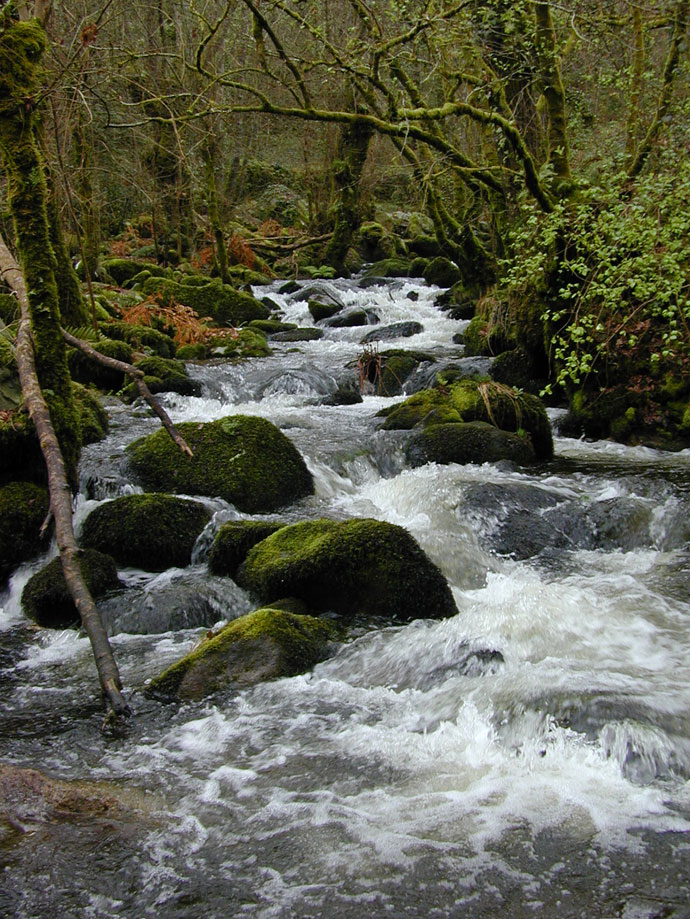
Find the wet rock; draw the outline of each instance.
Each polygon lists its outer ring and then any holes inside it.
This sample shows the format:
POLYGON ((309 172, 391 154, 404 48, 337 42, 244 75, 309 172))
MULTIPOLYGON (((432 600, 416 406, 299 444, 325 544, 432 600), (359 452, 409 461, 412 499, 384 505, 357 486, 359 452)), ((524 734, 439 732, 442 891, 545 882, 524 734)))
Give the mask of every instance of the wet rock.
POLYGON ((121 566, 130 566, 150 571, 161 571, 171 567, 184 567, 190 564, 194 544, 211 517, 209 510, 199 502, 181 499, 165 494, 145 494, 120 497, 99 506, 84 521, 79 542, 84 548, 94 549, 112 556, 121 566))
POLYGON ((334 637, 334 629, 332 624, 310 616, 297 615, 278 609, 262 608, 237 619, 206 639, 195 649, 151 681, 146 689, 148 693, 157 697, 193 700, 202 698, 214 692, 232 687, 241 688, 265 681, 304 673, 328 655, 330 643, 334 637))
POLYGON ((341 305, 334 303, 323 303, 318 300, 312 299, 308 301, 308 308, 313 320, 316 322, 329 319, 342 309, 341 305))
POLYGON ((271 340, 277 342, 302 342, 318 340, 322 338, 324 334, 323 329, 311 328, 297 328, 297 329, 279 332, 271 336, 271 340))
MULTIPOLYGON (((28 617, 43 627, 61 629, 79 626, 81 620, 65 582, 60 559, 55 558, 28 581, 22 593, 21 602, 23 610, 28 617)), ((110 591, 122 588, 114 561, 111 557, 94 550, 86 549, 81 552, 80 559, 83 577, 93 597, 97 599, 110 591)))
POLYGON ((443 256, 438 256, 430 261, 426 267, 423 277, 428 284, 444 288, 449 288, 461 280, 461 273, 457 266, 453 262, 443 256))
POLYGON ((298 327, 293 323, 288 323, 275 319, 266 319, 264 320, 254 320, 249 324, 249 328, 257 330, 268 337, 280 332, 291 331, 298 327))
POLYGON ((343 301, 330 284, 314 282, 302 287, 301 287, 290 296, 290 300, 294 302, 303 301, 317 301, 324 305, 330 305, 342 309, 345 305, 343 301))
POLYGON ((237 415, 226 417, 210 423, 183 422, 177 428, 194 453, 193 457, 182 454, 166 432, 162 430, 136 441, 127 448, 133 472, 142 486, 151 490, 222 498, 246 513, 269 512, 313 493, 313 480, 300 454, 290 440, 274 425, 263 418, 237 415))
POLYGON ((392 324, 375 329, 368 333, 361 339, 361 343, 365 344, 380 340, 393 340, 393 339, 410 337, 420 333, 424 330, 421 323, 414 321, 407 321, 392 324))
POLYGON ((348 618, 357 615, 385 616, 401 620, 424 618, 442 618, 454 615, 456 610, 452 595, 444 577, 405 529, 385 522, 366 519, 354 519, 343 522, 328 520, 307 521, 282 528, 252 548, 237 573, 237 582, 260 598, 262 602, 270 602, 279 597, 292 596, 302 599, 310 609, 320 612, 333 611, 348 618))
POLYGON ((458 463, 494 463, 505 459, 525 466, 535 461, 534 450, 530 441, 516 433, 507 432, 485 422, 476 421, 467 423, 430 424, 414 434, 407 446, 406 453, 409 464, 414 467, 433 462, 441 464, 458 463))
POLYGON ((325 325, 332 328, 342 328, 359 327, 379 323, 378 316, 371 310, 355 309, 348 311, 342 315, 335 316, 325 321, 325 325))
POLYGON ((423 363, 433 363, 435 359, 430 355, 422 352, 394 349, 382 352, 380 356, 381 362, 379 388, 380 394, 387 396, 399 395, 403 390, 403 386, 414 371, 423 363))
POLYGON ((248 594, 226 578, 209 577, 205 567, 165 572, 143 586, 134 586, 99 600, 99 607, 108 634, 159 634, 178 630, 212 626, 221 619, 231 620, 248 612, 253 607, 248 594))

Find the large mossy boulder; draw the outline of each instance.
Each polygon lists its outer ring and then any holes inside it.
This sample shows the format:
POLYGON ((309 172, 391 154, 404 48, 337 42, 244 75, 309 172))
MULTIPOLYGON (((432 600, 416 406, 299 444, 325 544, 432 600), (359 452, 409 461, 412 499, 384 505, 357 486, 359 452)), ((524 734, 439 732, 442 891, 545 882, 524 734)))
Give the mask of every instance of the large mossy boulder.
POLYGON ((364 273, 363 278, 390 278, 411 277, 410 263, 407 259, 393 258, 391 257, 375 262, 368 267, 364 273))
POLYGON ((0 419, 0 484, 21 480, 44 482, 47 478, 45 464, 35 429, 26 412, 16 411, 4 420, 0 419))
POLYGON ((313 493, 313 479, 296 447, 278 428, 263 418, 238 415, 207 423, 185 422, 176 427, 194 452, 193 458, 183 454, 162 429, 128 446, 132 469, 137 480, 148 490, 223 498, 245 513, 270 512, 313 493))
POLYGON ((294 524, 282 528, 253 547, 236 574, 236 582, 269 604, 287 596, 302 599, 309 609, 318 612, 333 611, 345 617, 362 615, 387 617, 405 621, 420 618, 442 618, 454 615, 457 611, 449 586, 440 571, 428 558, 410 534, 404 529, 386 522, 370 519, 355 519, 342 522, 323 519, 294 524))
POLYGON ((196 700, 220 690, 245 687, 268 680, 296 675, 309 670, 328 655, 330 643, 334 637, 333 625, 320 619, 265 607, 238 618, 204 641, 186 656, 169 667, 147 685, 147 692, 157 697, 196 700))
POLYGON ((441 464, 459 463, 457 464, 495 462, 507 460, 524 465, 535 462, 535 454, 529 437, 505 431, 485 422, 476 421, 467 423, 451 423, 430 425, 415 432, 406 449, 406 456, 411 466, 420 466, 430 462, 441 464))
POLYGON ((78 384, 73 384, 73 391, 76 409, 79 423, 82 446, 102 440, 108 432, 109 426, 108 416, 97 396, 86 388, 78 384))
POLYGON ((196 540, 210 519, 210 511, 201 503, 164 494, 145 494, 120 497, 99 506, 84 521, 79 542, 84 548, 93 549, 111 556, 121 565, 139 568, 150 571, 161 571, 173 567, 184 567, 189 565, 196 540))
POLYGON ((448 259, 442 256, 438 256, 430 261, 426 267, 423 275, 426 282, 431 285, 435 285, 444 288, 450 288, 462 279, 461 273, 457 265, 448 259))
MULTIPOLYGON (((22 607, 26 615, 42 627, 62 629, 79 626, 80 617, 65 582, 60 559, 56 558, 29 579, 23 590, 21 600, 22 607)), ((83 577, 92 595, 96 599, 111 591, 122 588, 123 584, 119 581, 114 560, 110 557, 97 551, 86 549, 80 553, 80 563, 83 577)))
POLYGON ((248 520, 233 520, 222 525, 217 533, 209 555, 209 569, 213 574, 234 577, 240 565, 245 559, 250 549, 286 524, 248 520))
POLYGON ((134 324, 119 320, 110 322, 101 326, 101 331, 111 339, 126 342, 134 349, 149 354, 155 354, 161 357, 168 358, 174 357, 176 352, 176 344, 171 336, 149 326, 134 324))
POLYGON ((553 440, 550 422, 543 404, 538 397, 517 391, 498 383, 466 379, 442 385, 416 393, 403 402, 379 414, 385 415, 384 430, 413 429, 418 425, 425 428, 432 425, 476 422, 487 422, 504 431, 527 435, 532 444, 535 458, 541 461, 553 457, 553 440))
POLYGON ((129 282, 137 275, 146 270, 152 276, 168 276, 169 270, 157 265, 152 262, 123 258, 112 258, 101 261, 101 270, 112 279, 115 284, 123 286, 129 282))
POLYGON ((45 536, 41 534, 41 527, 48 514, 49 508, 49 499, 47 489, 34 483, 26 482, 12 482, 0 488, 0 586, 18 565, 37 555, 46 545, 45 536))
POLYGON ((271 311, 252 295, 216 280, 206 281, 202 283, 180 283, 164 278, 150 278, 142 284, 142 293, 146 296, 154 296, 165 305, 175 302, 190 307, 202 317, 210 317, 220 326, 236 326, 259 319, 267 319, 271 311))
MULTIPOLYGON (((71 349, 68 354, 68 366, 73 380, 85 384, 92 384, 105 391, 118 392, 125 383, 125 371, 114 369, 99 362, 88 356, 78 349, 71 349)), ((104 338, 93 344, 94 349, 104 356, 126 363, 132 364, 132 347, 124 341, 104 338)))

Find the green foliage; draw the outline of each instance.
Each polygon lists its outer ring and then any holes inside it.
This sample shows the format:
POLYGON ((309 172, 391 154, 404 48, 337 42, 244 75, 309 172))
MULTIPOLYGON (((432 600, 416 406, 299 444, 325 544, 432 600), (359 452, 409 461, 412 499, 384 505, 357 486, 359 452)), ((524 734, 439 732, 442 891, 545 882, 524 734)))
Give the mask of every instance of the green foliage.
POLYGON ((568 389, 586 384, 588 388, 602 387, 624 379, 661 374, 667 370, 686 366, 690 355, 690 288, 687 240, 690 235, 690 162, 681 158, 668 169, 639 178, 634 186, 627 186, 624 175, 615 175, 605 184, 584 188, 574 200, 558 204, 550 215, 531 210, 512 236, 513 257, 504 264, 506 294, 520 299, 541 290, 544 305, 541 317, 550 340, 555 383, 568 389))

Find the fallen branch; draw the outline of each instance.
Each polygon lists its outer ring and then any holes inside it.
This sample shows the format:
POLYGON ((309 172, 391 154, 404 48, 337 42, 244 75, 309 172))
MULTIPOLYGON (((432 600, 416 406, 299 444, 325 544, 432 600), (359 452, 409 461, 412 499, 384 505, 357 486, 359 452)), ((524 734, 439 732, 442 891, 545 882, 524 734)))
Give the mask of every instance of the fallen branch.
POLYGON ((67 343, 76 348, 93 360, 109 368, 126 374, 133 379, 142 397, 159 417, 163 426, 172 439, 182 452, 191 457, 193 456, 193 452, 174 426, 172 421, 159 402, 150 391, 145 381, 143 372, 131 364, 103 355, 84 341, 61 329, 63 337, 67 343))
POLYGON ((71 491, 62 453, 36 371, 31 327, 30 310, 23 274, 1 236, 0 239, 0 267, 3 276, 13 289, 19 302, 21 313, 17 335, 16 356, 22 392, 27 410, 36 430, 47 470, 51 509, 54 520, 58 548, 65 580, 91 644, 107 709, 106 724, 111 726, 130 714, 130 709, 122 695, 122 684, 117 666, 100 613, 84 580, 79 560, 81 553, 73 529, 71 491))
POLYGON ((301 238, 295 241, 287 242, 274 242, 271 238, 265 237, 250 238, 248 241, 253 249, 258 250, 265 250, 272 253, 289 253, 308 246, 320 244, 326 242, 331 239, 333 233, 331 232, 315 237, 301 238))

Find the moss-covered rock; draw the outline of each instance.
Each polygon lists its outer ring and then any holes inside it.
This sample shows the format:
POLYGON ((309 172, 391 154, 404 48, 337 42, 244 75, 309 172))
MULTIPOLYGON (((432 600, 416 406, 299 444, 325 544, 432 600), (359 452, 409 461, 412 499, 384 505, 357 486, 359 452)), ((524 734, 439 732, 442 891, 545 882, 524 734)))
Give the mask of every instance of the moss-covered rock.
POLYGON ((410 277, 410 263, 408 260, 396 258, 387 258, 371 264, 364 273, 364 278, 373 277, 390 277, 394 278, 399 277, 410 277))
MULTIPOLYGON (((24 588, 21 599, 22 607, 26 615, 41 626, 60 629, 74 627, 80 625, 80 618, 64 579, 60 558, 55 558, 28 581, 24 588)), ((117 570, 113 559, 99 552, 91 550, 83 550, 80 556, 83 577, 92 595, 96 599, 111 591, 124 587, 117 577, 117 570)))
POLYGON ((267 356, 271 353, 264 334, 253 328, 244 328, 239 330, 232 336, 227 335, 221 338, 211 338, 209 342, 210 354, 215 357, 240 358, 262 357, 267 356))
POLYGON ((84 548, 97 550, 111 556, 121 565, 139 568, 150 571, 161 571, 173 567, 184 567, 190 564, 194 543, 212 516, 209 511, 201 502, 186 500, 163 494, 145 494, 120 497, 99 506, 84 521, 79 542, 84 548))
MULTIPOLYGON (((125 378, 124 372, 110 368, 93 359, 78 349, 71 349, 68 353, 68 364, 73 380, 86 384, 92 384, 105 391, 115 392, 120 390, 124 384, 125 378)), ((99 340, 93 344, 94 349, 105 356, 127 363, 132 363, 132 347, 124 341, 105 338, 99 340)))
POLYGON ((307 521, 282 528, 252 548, 237 573, 236 579, 239 584, 254 593, 265 603, 287 596, 294 596, 304 601, 310 609, 321 612, 332 610, 346 617, 359 615, 384 616, 402 620, 421 618, 441 618, 454 615, 457 611, 448 585, 440 571, 427 557, 411 535, 403 528, 381 521, 366 519, 356 519, 343 522, 328 520, 307 521))
POLYGON ((0 420, 0 484, 17 480, 43 482, 47 479, 45 465, 36 433, 32 423, 25 412, 17 411, 5 420, 0 420))
MULTIPOLYGON (((144 379, 150 391, 154 394, 165 392, 174 392, 186 396, 199 395, 200 387, 198 383, 190 378, 183 363, 175 359, 168 359, 153 355, 143 359, 136 364, 137 368, 144 373, 144 379)), ((127 385, 124 391, 125 398, 132 400, 139 396, 139 391, 134 381, 127 385)))
POLYGON ((399 395, 402 391, 405 382, 422 362, 433 362, 435 358, 421 352, 398 349, 393 349, 380 354, 381 364, 379 387, 379 394, 386 396, 399 395))
POLYGON ((277 342, 303 342, 319 340, 324 336, 324 330, 317 328, 303 327, 277 333, 271 336, 271 340, 277 342))
POLYGON ((419 392, 390 409, 385 409, 381 414, 386 417, 384 429, 411 429, 418 425, 428 426, 433 424, 466 423, 476 421, 488 422, 505 431, 512 432, 524 431, 529 435, 537 460, 550 459, 553 455, 553 440, 550 423, 545 408, 538 397, 513 390, 499 383, 467 379, 419 392))
POLYGON ((442 256, 438 256, 430 261, 426 267, 423 275, 426 282, 444 288, 449 288, 461 280, 461 273, 457 266, 450 260, 442 256))
POLYGON ((201 360, 205 360, 208 356, 209 350, 206 344, 200 342, 182 345, 178 348, 176 354, 176 359, 184 361, 201 360))
POLYGON ((262 521, 242 520, 234 520, 222 525, 217 534, 211 549, 209 557, 209 569, 213 574, 234 577, 240 564, 245 560, 248 553, 252 547, 274 533, 286 524, 262 521))
POLYGON ((538 378, 539 369, 535 364, 530 354, 520 347, 499 354, 492 363, 489 372, 491 377, 497 382, 535 394, 542 390, 548 381, 538 378))
POLYGON ((467 423, 450 423, 429 425, 415 433, 406 448, 406 456, 411 466, 419 466, 429 462, 441 464, 490 463, 507 460, 523 465, 534 462, 535 454, 529 437, 505 431, 485 422, 471 422, 467 423))
POLYGON ((331 318, 342 309, 341 305, 334 303, 323 303, 317 300, 312 299, 308 301, 308 308, 313 320, 316 322, 331 318))
POLYGON ((191 458, 181 453, 164 430, 159 431, 130 445, 128 449, 134 475, 149 490, 222 497, 246 513, 269 512, 313 493, 313 480, 301 456, 291 441, 270 422, 262 418, 237 415, 226 417, 210 423, 183 423, 176 426, 195 454, 191 458))
POLYGON ((176 344, 170 336, 156 329, 146 326, 127 323, 123 321, 113 321, 102 327, 102 332, 111 339, 127 342, 133 349, 149 354, 153 354, 166 358, 173 358, 176 353, 176 344))
POLYGON ((357 237, 357 244, 364 258, 371 261, 387 259, 397 255, 396 240, 392 233, 380 223, 375 221, 368 221, 361 224, 357 237))
POLYGON ((465 354, 469 356, 488 356, 497 355, 509 350, 515 349, 517 343, 510 330, 504 327, 490 323, 483 315, 475 315, 463 332, 463 342, 465 349, 465 354))
POLYGON ((192 308, 202 317, 210 317, 220 326, 236 326, 258 319, 265 319, 269 317, 270 312, 266 306, 251 295, 216 280, 211 280, 204 284, 179 283, 165 278, 149 278, 142 286, 142 293, 146 296, 154 295, 164 305, 176 302, 192 308))
POLYGON ((305 672, 327 656, 335 633, 332 624, 310 616, 297 615, 278 609, 264 608, 238 618, 204 641, 190 653, 157 676, 147 685, 147 692, 157 697, 196 700, 223 689, 244 687, 268 680, 296 675, 305 672))
POLYGON ((82 446, 102 440, 108 432, 109 424, 108 415, 95 394, 79 384, 74 384, 74 391, 75 405, 79 421, 82 446))
POLYGON ((298 326, 293 323, 286 323, 276 319, 266 319, 264 320, 254 320, 249 323, 249 329, 255 329, 263 334, 268 336, 280 332, 295 330, 298 326))
POLYGON ((101 261, 101 271, 111 278, 114 283, 122 287, 129 282, 136 276, 144 271, 148 272, 148 276, 155 276, 164 277, 169 274, 169 270, 156 265, 155 263, 123 258, 112 258, 101 261))
POLYGON ((49 499, 47 489, 34 483, 26 482, 12 482, 0 488, 0 585, 18 565, 37 555, 46 546, 46 539, 39 531, 49 512, 49 499))

